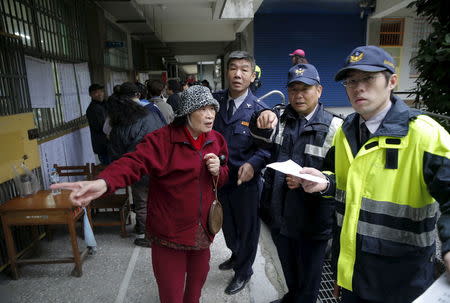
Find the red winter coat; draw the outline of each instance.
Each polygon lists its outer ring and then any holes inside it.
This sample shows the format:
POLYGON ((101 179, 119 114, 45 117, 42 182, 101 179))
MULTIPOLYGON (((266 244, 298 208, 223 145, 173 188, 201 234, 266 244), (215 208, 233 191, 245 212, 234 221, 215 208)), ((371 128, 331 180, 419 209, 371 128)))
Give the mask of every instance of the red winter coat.
MULTIPOLYGON (((195 234, 200 222, 207 231, 207 217, 212 201, 216 198, 213 189, 212 176, 207 169, 204 155, 211 153, 218 155, 224 155, 228 161, 228 153, 226 141, 222 135, 213 130, 206 134, 205 142, 202 148, 198 151, 193 148, 183 131, 183 126, 168 125, 145 136, 134 152, 128 153, 108 166, 99 176, 107 182, 109 193, 138 181, 145 175, 150 175, 150 185, 148 198, 147 219, 147 232, 151 235, 174 243, 191 246, 195 245, 195 234)), ((220 168, 218 187, 224 185, 228 179, 228 168, 225 162, 220 168)), ((213 236, 209 235, 212 241, 213 236)))

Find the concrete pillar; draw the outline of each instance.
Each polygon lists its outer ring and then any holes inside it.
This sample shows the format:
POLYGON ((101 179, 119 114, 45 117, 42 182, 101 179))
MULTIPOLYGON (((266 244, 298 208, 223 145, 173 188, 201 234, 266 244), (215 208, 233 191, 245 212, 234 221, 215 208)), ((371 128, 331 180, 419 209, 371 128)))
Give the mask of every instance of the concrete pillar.
POLYGON ((92 83, 97 83, 106 84, 106 80, 104 72, 104 49, 106 33, 106 29, 105 24, 106 22, 103 10, 96 5, 90 2, 88 2, 86 6, 86 25, 88 44, 89 66, 92 83))

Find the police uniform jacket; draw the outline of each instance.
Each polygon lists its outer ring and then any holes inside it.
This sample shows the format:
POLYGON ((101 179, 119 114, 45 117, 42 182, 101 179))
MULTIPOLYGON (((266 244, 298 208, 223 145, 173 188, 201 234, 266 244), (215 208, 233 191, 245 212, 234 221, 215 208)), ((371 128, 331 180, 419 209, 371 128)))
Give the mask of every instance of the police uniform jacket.
MULTIPOLYGON (((291 159, 301 166, 313 167, 321 170, 325 168, 325 156, 332 144, 333 137, 337 129, 342 123, 341 119, 324 110, 323 105, 319 103, 315 112, 311 118, 301 129, 299 116, 291 106, 277 106, 273 110, 280 118, 276 130, 258 130, 255 123, 259 113, 253 116, 251 122, 251 129, 252 133, 259 144, 271 148, 271 162, 279 162, 291 159)), ((264 176, 264 186, 261 204, 261 214, 269 223, 272 229, 278 230, 287 237, 296 238, 301 234, 317 239, 327 239, 331 237, 334 209, 334 200, 329 198, 323 198, 318 194, 307 194, 300 188, 290 190, 287 186, 285 181, 286 175, 271 169, 266 169, 264 176)))
POLYGON ((352 291, 364 299, 380 302, 411 302, 425 290, 433 281, 433 262, 435 254, 436 222, 442 242, 442 253, 450 251, 450 137, 447 131, 432 119, 409 107, 395 95, 391 100, 393 104, 378 129, 362 147, 358 150, 357 141, 359 122, 359 115, 355 113, 347 117, 342 127, 336 134, 330 154, 334 169, 329 175, 331 183, 328 193, 336 197, 337 238, 333 241, 337 252, 334 256, 334 263, 337 268, 337 284, 352 291), (438 209, 443 212, 438 221, 438 209))
POLYGON ((249 131, 249 123, 253 113, 268 107, 262 102, 258 102, 256 97, 249 90, 246 98, 238 109, 237 108, 230 121, 227 120, 227 114, 228 90, 224 90, 213 94, 214 98, 220 103, 220 109, 216 117, 213 128, 224 136, 228 144, 229 158, 228 165, 230 169, 229 180, 230 185, 236 184, 238 170, 240 166, 247 162, 251 164, 254 170, 254 175, 258 176, 270 155, 268 151, 261 148, 256 145, 249 131))

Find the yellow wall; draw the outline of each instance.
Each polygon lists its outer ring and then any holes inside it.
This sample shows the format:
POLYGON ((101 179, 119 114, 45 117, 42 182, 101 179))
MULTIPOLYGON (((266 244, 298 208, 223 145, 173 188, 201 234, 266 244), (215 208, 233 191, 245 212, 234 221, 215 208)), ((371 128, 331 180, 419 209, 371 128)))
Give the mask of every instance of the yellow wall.
POLYGON ((30 170, 40 166, 39 150, 38 149, 37 140, 29 140, 27 130, 35 128, 35 126, 32 113, 27 113, 8 116, 0 117, 0 183, 2 183, 13 178, 12 166, 20 164, 24 155, 29 156, 25 163, 30 170))

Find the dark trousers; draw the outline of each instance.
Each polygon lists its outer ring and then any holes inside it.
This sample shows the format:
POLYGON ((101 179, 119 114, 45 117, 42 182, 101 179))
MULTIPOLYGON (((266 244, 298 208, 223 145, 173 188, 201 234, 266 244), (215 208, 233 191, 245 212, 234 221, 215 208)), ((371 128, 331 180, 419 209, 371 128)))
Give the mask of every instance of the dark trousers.
POLYGON ((147 211, 149 183, 149 179, 148 176, 144 176, 141 180, 131 185, 134 207, 136 215, 136 221, 135 232, 138 234, 144 234, 146 230, 147 211))
POLYGON ((161 303, 199 303, 202 288, 206 280, 209 269, 210 252, 209 248, 201 250, 176 250, 153 243, 152 248, 152 265, 158 288, 161 303))
POLYGON ((293 239, 280 234, 279 230, 271 230, 272 237, 277 249, 288 289, 288 293, 283 298, 283 303, 315 303, 319 292, 323 264, 328 240, 314 240, 305 236, 301 236, 297 239, 293 239))
POLYGON ((252 181, 244 183, 239 186, 228 186, 221 191, 219 195, 219 199, 222 203, 224 216, 223 231, 227 247, 231 250, 235 261, 234 271, 236 276, 243 278, 249 277, 253 274, 252 265, 255 259, 259 237, 260 229, 260 221, 258 215, 258 209, 260 193, 260 187, 254 179, 252 181))

